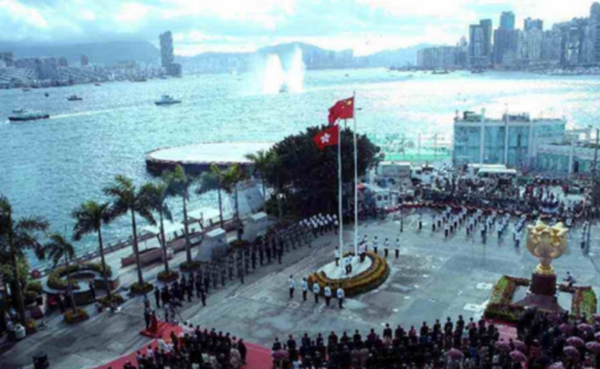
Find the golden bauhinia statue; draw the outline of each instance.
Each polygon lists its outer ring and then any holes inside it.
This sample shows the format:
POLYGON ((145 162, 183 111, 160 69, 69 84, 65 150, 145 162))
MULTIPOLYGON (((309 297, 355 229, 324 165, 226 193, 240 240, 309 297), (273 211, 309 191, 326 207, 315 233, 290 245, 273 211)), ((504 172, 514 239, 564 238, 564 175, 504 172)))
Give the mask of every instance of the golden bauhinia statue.
POLYGON ((554 275, 554 269, 551 264, 552 260, 558 258, 567 252, 567 236, 568 228, 564 226, 562 222, 550 227, 539 219, 534 226, 528 226, 527 241, 527 247, 531 254, 540 259, 540 263, 535 270, 535 274, 548 275, 554 275))

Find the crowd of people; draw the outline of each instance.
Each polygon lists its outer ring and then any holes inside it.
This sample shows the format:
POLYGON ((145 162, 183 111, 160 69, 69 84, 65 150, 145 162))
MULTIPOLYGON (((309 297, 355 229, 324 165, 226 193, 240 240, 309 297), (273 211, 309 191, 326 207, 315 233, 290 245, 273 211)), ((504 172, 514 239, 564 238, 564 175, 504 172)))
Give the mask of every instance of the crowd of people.
POLYGON ((247 348, 243 340, 232 336, 228 333, 217 332, 214 328, 210 330, 202 330, 199 326, 195 327, 189 324, 183 325, 184 333, 178 336, 172 331, 168 340, 160 338, 154 349, 151 345, 136 353, 137 366, 130 362, 125 363, 122 369, 188 369, 192 368, 205 369, 240 369, 246 362, 247 348))
POLYGON ((546 183, 542 181, 535 181, 529 184, 519 185, 516 179, 511 180, 499 179, 481 179, 464 174, 451 177, 450 176, 437 180, 433 190, 424 194, 424 199, 428 200, 444 202, 465 206, 479 208, 502 209, 508 212, 519 212, 532 215, 536 217, 541 214, 550 214, 571 223, 577 219, 586 218, 593 209, 585 204, 590 204, 591 191, 584 193, 582 199, 574 200, 566 197, 569 191, 569 184, 565 182, 556 183, 546 183))
POLYGON ((448 317, 444 322, 437 320, 430 326, 426 321, 419 327, 412 326, 406 329, 400 325, 393 327, 386 323, 381 333, 372 329, 368 332, 353 331, 331 332, 325 337, 321 334, 311 337, 306 333, 297 339, 291 334, 284 341, 276 337, 271 349, 275 368, 338 369, 424 368, 474 369, 479 368, 494 369, 547 368, 553 363, 555 369, 593 367, 600 368, 600 346, 595 335, 600 329, 600 325, 590 326, 584 317, 579 320, 569 319, 568 313, 553 315, 530 309, 524 312, 517 325, 517 337, 503 337, 495 325, 483 319, 475 321, 471 318, 467 321, 461 316, 455 321, 448 317))

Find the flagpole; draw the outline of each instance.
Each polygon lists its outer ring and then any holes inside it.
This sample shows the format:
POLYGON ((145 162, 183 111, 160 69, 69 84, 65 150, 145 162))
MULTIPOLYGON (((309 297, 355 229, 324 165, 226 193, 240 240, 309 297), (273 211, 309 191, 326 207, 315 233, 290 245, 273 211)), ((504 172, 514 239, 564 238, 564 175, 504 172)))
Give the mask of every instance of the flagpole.
POLYGON ((356 106, 355 92, 353 92, 353 106, 352 104, 353 112, 353 121, 354 125, 353 134, 354 156, 354 211, 354 242, 355 256, 358 256, 358 171, 357 148, 357 133, 356 110, 355 106, 356 106))
POLYGON ((342 144, 341 133, 341 128, 338 123, 338 178, 339 186, 338 184, 339 200, 338 213, 339 231, 339 237, 338 256, 340 259, 339 267, 342 268, 343 262, 343 226, 342 193, 342 171, 341 148, 342 144))

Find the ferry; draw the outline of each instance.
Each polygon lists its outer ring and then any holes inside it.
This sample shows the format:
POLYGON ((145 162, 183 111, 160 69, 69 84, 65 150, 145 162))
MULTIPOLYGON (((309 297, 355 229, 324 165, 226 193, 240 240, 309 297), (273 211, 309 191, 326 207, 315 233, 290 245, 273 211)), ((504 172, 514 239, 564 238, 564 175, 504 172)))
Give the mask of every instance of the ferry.
POLYGON ((31 121, 36 120, 49 119, 50 115, 45 112, 41 112, 31 111, 22 109, 13 110, 13 115, 8 117, 9 121, 14 122, 31 121))
POLYGON ((69 101, 81 101, 83 100, 82 97, 78 96, 74 94, 72 95, 71 95, 66 99, 69 101))
POLYGON ((162 95, 160 99, 156 101, 155 100, 155 104, 159 106, 164 105, 170 105, 177 104, 181 103, 181 100, 174 99, 172 96, 168 95, 164 94, 166 95, 162 95))

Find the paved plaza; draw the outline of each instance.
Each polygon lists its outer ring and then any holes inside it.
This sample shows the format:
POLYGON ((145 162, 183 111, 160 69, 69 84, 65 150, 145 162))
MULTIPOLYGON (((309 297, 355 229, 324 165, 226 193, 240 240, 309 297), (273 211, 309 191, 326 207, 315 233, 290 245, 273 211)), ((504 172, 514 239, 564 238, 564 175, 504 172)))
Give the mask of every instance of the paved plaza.
MULTIPOLYGON (((286 339, 289 334, 299 336, 306 332, 313 336, 320 332, 325 336, 332 330, 338 333, 358 329, 364 332, 375 327, 379 333, 385 323, 401 324, 407 329, 411 325, 420 326, 424 320, 431 324, 436 320, 463 315, 464 319, 481 317, 493 285, 504 274, 529 278, 538 261, 522 246, 519 250, 514 247, 511 232, 513 220, 500 241, 494 232, 483 245, 479 237, 466 237, 464 227, 449 238, 444 238, 443 232, 431 232, 431 216, 425 211, 423 230, 417 231, 415 213, 405 215, 404 232, 399 233, 399 222, 390 215, 387 220, 365 222, 360 225, 359 234, 377 235, 380 241, 379 254, 383 254, 382 242, 387 236, 394 245, 396 237, 400 237, 402 246, 400 257, 396 260, 392 249, 388 258, 391 269, 390 277, 378 289, 347 300, 343 310, 337 309, 337 303, 326 309, 323 298, 316 305, 310 293, 308 301, 303 302, 299 288, 301 279, 333 260, 337 236, 331 232, 313 241, 312 248, 305 246, 285 254, 281 265, 275 263, 259 268, 246 277, 244 285, 233 279, 226 287, 210 292, 207 307, 202 308, 198 298, 180 308, 182 318, 194 324, 231 333, 249 342, 270 346, 275 336, 286 339), (289 299, 287 283, 289 275, 294 275, 298 286, 294 299, 289 299)), ((11 347, 4 343, 0 366, 4 369, 31 366, 33 355, 41 351, 47 352, 52 368, 79 368, 94 367, 135 350, 150 341, 138 334, 144 327, 142 297, 135 297, 124 303, 122 312, 115 314, 106 312, 99 315, 90 305, 91 319, 74 327, 67 327, 56 312, 48 320, 48 328, 11 347)), ((598 295, 600 284, 598 264, 600 253, 596 231, 592 233, 592 248, 589 255, 583 255, 579 247, 580 230, 571 230, 569 253, 554 262, 559 278, 563 279, 568 269, 581 285, 592 285, 598 295)), ((149 277, 154 276, 162 267, 158 265, 144 272, 149 277)), ((353 240, 353 234, 351 227, 346 227, 346 240, 353 240)))

